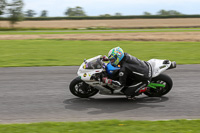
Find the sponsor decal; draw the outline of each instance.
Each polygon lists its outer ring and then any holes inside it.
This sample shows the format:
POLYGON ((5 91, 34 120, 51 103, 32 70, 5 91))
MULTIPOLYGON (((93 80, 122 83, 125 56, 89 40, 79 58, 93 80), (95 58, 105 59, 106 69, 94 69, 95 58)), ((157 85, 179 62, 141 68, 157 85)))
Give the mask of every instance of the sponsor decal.
POLYGON ((159 68, 161 69, 167 67, 164 65, 159 68))
POLYGON ((86 69, 86 63, 83 67, 83 69, 86 69))
POLYGON ((84 72, 83 77, 86 77, 88 75, 85 73, 84 72))

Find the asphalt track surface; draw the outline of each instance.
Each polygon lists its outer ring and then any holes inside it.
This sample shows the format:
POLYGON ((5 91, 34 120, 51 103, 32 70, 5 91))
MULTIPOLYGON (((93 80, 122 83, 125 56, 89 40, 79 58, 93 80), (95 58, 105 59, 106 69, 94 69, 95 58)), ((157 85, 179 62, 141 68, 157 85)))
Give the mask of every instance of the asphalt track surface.
POLYGON ((162 98, 149 98, 144 95, 140 96, 134 101, 128 100, 123 96, 105 96, 98 94, 89 99, 83 99, 73 96, 69 91, 68 87, 72 79, 76 77, 76 73, 78 66, 48 67, 20 67, 0 68, 0 123, 23 123, 49 121, 78 121, 99 120, 110 119, 133 120, 157 120, 180 119, 200 119, 200 64, 198 65, 180 65, 175 69, 166 71, 167 74, 172 77, 174 84, 172 91, 162 98))

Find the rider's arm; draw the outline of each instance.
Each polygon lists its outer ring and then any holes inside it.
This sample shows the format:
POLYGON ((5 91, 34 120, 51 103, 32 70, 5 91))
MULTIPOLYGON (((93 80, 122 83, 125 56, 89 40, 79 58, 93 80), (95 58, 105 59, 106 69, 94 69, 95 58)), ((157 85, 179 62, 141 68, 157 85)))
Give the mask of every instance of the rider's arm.
POLYGON ((127 73, 124 68, 121 68, 119 74, 119 81, 117 81, 113 80, 112 83, 112 84, 117 86, 120 87, 124 87, 126 85, 127 73))
POLYGON ((119 81, 110 79, 106 78, 108 77, 103 77, 102 82, 103 80, 103 83, 115 85, 117 87, 122 87, 126 86, 127 72, 125 69, 126 68, 121 68, 119 74, 119 81))

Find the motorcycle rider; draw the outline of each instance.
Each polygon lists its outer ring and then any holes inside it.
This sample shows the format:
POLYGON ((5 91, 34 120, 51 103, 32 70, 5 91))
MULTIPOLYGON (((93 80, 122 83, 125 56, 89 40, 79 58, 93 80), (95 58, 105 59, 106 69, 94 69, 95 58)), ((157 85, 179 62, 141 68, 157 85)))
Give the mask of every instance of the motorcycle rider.
MULTIPOLYGON (((103 78, 102 81, 107 84, 111 84, 116 86, 119 87, 123 87, 122 92, 126 95, 128 99, 130 99, 134 98, 134 96, 138 95, 141 93, 146 91, 146 89, 145 87, 149 84, 149 80, 151 80, 152 76, 152 70, 151 66, 148 62, 140 60, 137 58, 127 53, 123 53, 125 52, 119 47, 114 47, 116 48, 111 49, 108 54, 108 59, 113 66, 120 66, 119 75, 119 81, 113 80, 106 77, 103 78), (126 83, 130 80, 128 79, 133 79, 130 83, 126 83), (127 86, 125 85, 130 84, 127 86)), ((105 60, 105 56, 103 59, 105 60)))

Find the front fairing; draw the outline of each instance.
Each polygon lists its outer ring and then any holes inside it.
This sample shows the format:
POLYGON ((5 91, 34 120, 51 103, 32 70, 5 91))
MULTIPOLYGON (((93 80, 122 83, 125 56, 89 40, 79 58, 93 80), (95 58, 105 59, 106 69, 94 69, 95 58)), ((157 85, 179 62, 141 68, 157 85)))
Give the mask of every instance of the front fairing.
POLYGON ((77 73, 80 78, 85 81, 90 81, 93 74, 97 73, 101 73, 104 69, 98 62, 99 58, 100 60, 101 55, 97 55, 99 56, 94 57, 83 62, 79 68, 77 73))

